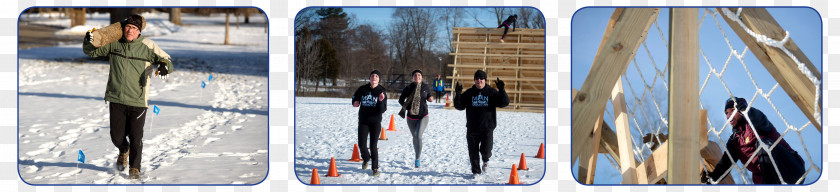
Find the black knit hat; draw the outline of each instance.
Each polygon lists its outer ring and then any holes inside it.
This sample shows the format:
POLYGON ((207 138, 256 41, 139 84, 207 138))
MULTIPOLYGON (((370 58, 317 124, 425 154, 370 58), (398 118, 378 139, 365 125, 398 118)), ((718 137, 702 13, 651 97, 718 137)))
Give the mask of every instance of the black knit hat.
POLYGON ((726 100, 724 111, 727 109, 735 107, 735 103, 737 103, 737 107, 739 111, 742 111, 746 109, 747 105, 746 99, 738 97, 734 97, 735 100, 733 102, 733 98, 730 98, 726 100))
POLYGON ((421 73, 419 74, 423 75, 422 71, 418 69, 414 70, 411 74, 412 76, 416 73, 421 73))
POLYGON ((477 70, 474 75, 474 80, 481 79, 485 79, 486 81, 487 77, 487 76, 485 72, 481 70, 477 70))
POLYGON ((369 79, 371 75, 375 74, 379 77, 381 78, 381 75, 379 71, 378 70, 374 70, 370 72, 369 77, 369 79))
POLYGON ((145 26, 144 23, 145 19, 141 16, 135 14, 128 17, 127 18, 120 22, 123 28, 125 28, 127 24, 131 24, 136 26, 139 29, 137 30, 142 32, 145 26))

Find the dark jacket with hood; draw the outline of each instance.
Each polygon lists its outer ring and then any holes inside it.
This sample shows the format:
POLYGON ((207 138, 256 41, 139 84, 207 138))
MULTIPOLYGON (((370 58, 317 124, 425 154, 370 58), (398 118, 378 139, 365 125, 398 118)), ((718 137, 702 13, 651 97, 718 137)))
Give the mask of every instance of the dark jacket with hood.
POLYGON ((375 88, 371 88, 370 83, 364 85, 359 87, 353 95, 351 103, 358 101, 360 102, 359 111, 359 123, 381 123, 382 118, 382 114, 387 110, 387 94, 385 89, 380 85, 375 88), (381 101, 378 100, 380 93, 385 94, 385 98, 381 101))
POLYGON ((509 100, 508 96, 504 90, 498 91, 486 84, 481 90, 474 85, 474 86, 468 89, 461 94, 456 94, 454 101, 454 105, 457 110, 462 110, 466 109, 467 123, 466 125, 468 133, 473 133, 494 130, 497 124, 496 121, 496 107, 505 107, 509 105, 509 100))
POLYGON ((428 115, 428 111, 427 100, 431 96, 431 92, 428 84, 422 83, 420 93, 420 108, 417 115, 413 115, 410 113, 411 107, 411 103, 414 98, 407 98, 413 94, 416 88, 416 83, 412 82, 410 85, 403 89, 398 102, 402 105, 409 104, 406 107, 406 113, 408 118, 415 119, 420 119, 428 115))

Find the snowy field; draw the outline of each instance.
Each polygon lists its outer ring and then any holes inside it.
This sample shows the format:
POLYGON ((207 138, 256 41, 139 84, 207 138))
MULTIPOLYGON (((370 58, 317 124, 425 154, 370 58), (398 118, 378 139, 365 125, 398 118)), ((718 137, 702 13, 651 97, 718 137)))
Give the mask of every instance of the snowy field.
MULTIPOLYGON (((254 184, 262 181, 268 173, 268 73, 267 36, 262 15, 252 17, 252 24, 231 27, 231 42, 235 45, 221 45, 224 38, 224 17, 198 17, 185 14, 183 20, 186 25, 177 27, 166 21, 167 14, 144 14, 148 20, 147 29, 140 33, 154 41, 171 55, 176 70, 168 80, 152 78, 148 104, 160 107, 160 115, 148 114, 145 122, 143 155, 140 180, 127 179, 127 171, 117 172, 113 169, 118 151, 110 141, 108 108, 103 99, 109 68, 107 61, 89 59, 82 51, 80 35, 78 43, 51 47, 36 48, 19 51, 19 173, 23 180, 32 184, 254 184), (86 164, 77 164, 77 156, 80 149, 86 154, 86 164), (213 78, 203 90, 200 85, 212 74, 213 78)), ((108 19, 107 14, 100 14, 88 19, 88 24, 105 26, 108 19)), ((61 21, 32 17, 32 22, 54 23, 61 24, 61 21)))
MULTIPOLYGON (((394 115, 396 131, 386 131, 386 135, 389 140, 379 141, 379 159, 381 175, 377 177, 370 176, 371 170, 361 170, 361 162, 346 161, 352 157, 353 145, 357 143, 358 108, 351 107, 350 98, 327 98, 295 97, 295 174, 302 183, 309 184, 313 168, 318 168, 321 184, 479 184, 502 185, 508 182, 512 164, 518 165, 521 153, 525 153, 527 164, 529 171, 518 171, 521 184, 534 184, 542 179, 545 169, 545 160, 534 158, 545 138, 545 117, 544 113, 509 112, 497 111, 498 125, 494 133, 494 144, 488 173, 477 179, 472 179, 466 144, 466 126, 465 111, 443 109, 443 104, 429 103, 429 122, 423 137, 423 151, 421 157, 421 169, 414 168, 414 152, 411 134, 404 119, 394 115), (331 157, 335 158, 340 177, 325 177, 331 157)), ((388 111, 383 114, 383 127, 387 129, 391 114, 398 114, 400 108, 396 99, 389 99, 388 111)))

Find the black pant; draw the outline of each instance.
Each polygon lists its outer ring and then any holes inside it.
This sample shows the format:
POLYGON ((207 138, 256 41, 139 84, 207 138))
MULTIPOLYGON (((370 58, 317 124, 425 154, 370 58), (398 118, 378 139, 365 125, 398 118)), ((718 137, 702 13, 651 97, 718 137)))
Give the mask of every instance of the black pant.
POLYGON ((444 93, 443 91, 436 91, 436 102, 440 102, 439 101, 442 97, 444 93))
POLYGON ((140 168, 142 155, 143 142, 142 142, 146 112, 145 114, 147 108, 130 106, 117 103, 111 102, 109 106, 110 116, 110 134, 113 144, 118 148, 120 153, 124 153, 130 149, 129 162, 129 168, 140 168))
POLYGON ((358 129, 358 145, 361 147, 360 152, 363 160, 368 161, 372 159, 372 169, 378 169, 378 152, 377 145, 379 137, 381 130, 381 126, 379 122, 375 123, 364 123, 360 122, 358 129), (368 135, 371 143, 368 148, 370 149, 366 150, 368 135))
MULTIPOLYGON (((779 175, 781 175, 784 180, 787 184, 795 184, 798 180, 805 172, 804 162, 798 154, 797 152, 788 150, 780 145, 777 145, 772 151, 773 158, 781 174, 777 173, 773 165, 770 157, 763 150, 757 154, 757 162, 761 166, 761 171, 760 175, 762 180, 762 184, 780 184, 779 175)), ((774 141, 770 139, 763 139, 765 144, 771 145, 774 141)))
POLYGON ((469 130, 466 135, 468 146, 468 150, 472 172, 472 173, 477 174, 482 174, 481 165, 479 159, 479 154, 480 152, 482 162, 487 162, 492 155, 493 137, 493 131, 491 128, 490 130, 478 131, 470 132, 469 130))
POLYGON ((505 29, 503 34, 501 38, 502 39, 504 39, 506 35, 508 32, 509 26, 504 23, 503 23, 496 28, 499 28, 504 27, 505 29))

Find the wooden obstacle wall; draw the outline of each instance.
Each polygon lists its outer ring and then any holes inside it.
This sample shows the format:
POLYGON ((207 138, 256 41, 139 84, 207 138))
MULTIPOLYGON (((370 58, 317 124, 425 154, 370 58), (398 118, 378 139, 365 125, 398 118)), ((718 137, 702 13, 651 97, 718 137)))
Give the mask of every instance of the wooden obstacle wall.
MULTIPOLYGON (((488 28, 467 28, 453 27, 452 45, 455 51, 449 55, 454 56, 454 63, 446 65, 452 68, 452 76, 447 76, 446 80, 451 80, 451 85, 445 90, 454 96, 454 87, 456 82, 460 82, 465 90, 474 85, 473 77, 476 70, 482 70, 488 73, 487 85, 495 88, 494 81, 498 78, 504 81, 506 90, 510 100, 510 106, 498 110, 505 110, 535 112, 544 112, 545 106, 545 29, 527 29, 517 28, 515 32, 509 31, 505 39, 505 43, 499 42, 504 29, 488 28)), ((452 108, 452 100, 448 102, 452 108)))

